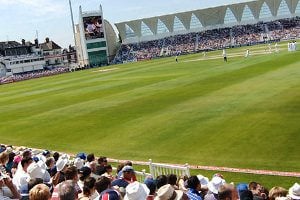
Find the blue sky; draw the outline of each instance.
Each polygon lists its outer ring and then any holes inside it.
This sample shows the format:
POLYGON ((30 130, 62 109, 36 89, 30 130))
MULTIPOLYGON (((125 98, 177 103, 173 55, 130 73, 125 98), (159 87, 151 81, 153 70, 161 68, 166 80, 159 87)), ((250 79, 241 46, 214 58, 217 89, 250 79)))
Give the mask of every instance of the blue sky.
MULTIPOLYGON (((38 31, 39 39, 41 43, 47 37, 56 42, 62 47, 66 47, 70 44, 74 44, 73 40, 71 23, 68 0, 0 0, 0 11, 1 15, 0 20, 0 41, 13 40, 19 41, 23 38, 27 41, 33 41, 36 36, 36 31, 38 31)), ((157 15, 161 15, 185 11, 199 9, 213 6, 224 5, 239 2, 244 2, 250 0, 150 0, 94 0, 72 0, 74 17, 75 23, 78 22, 79 5, 81 5, 84 11, 93 10, 98 9, 100 4, 102 4, 104 14, 104 18, 113 23, 141 18, 150 17, 157 15)))

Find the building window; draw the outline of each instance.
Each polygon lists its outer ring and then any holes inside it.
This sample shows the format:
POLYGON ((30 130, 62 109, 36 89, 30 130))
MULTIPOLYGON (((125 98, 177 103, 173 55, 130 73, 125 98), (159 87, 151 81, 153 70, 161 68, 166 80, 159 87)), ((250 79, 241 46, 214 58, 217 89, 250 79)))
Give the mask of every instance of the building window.
POLYGON ((91 66, 99 66, 107 64, 107 55, 105 50, 99 50, 101 51, 88 52, 89 62, 91 66))
POLYGON ((104 41, 100 41, 102 42, 88 43, 87 44, 87 49, 91 49, 100 48, 106 47, 106 42, 104 41))

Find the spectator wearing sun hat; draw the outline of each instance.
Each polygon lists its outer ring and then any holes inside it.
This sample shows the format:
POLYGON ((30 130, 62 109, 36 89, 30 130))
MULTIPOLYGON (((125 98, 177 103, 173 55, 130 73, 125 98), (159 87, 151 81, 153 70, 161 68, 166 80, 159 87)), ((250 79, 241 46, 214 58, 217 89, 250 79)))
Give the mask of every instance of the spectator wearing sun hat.
POLYGON ((198 175, 197 176, 198 180, 200 181, 201 187, 200 193, 202 198, 203 200, 204 198, 204 197, 208 192, 208 187, 209 179, 206 177, 200 174, 198 175))
POLYGON ((42 179, 44 183, 49 183, 50 181, 50 175, 46 169, 46 167, 44 166, 42 161, 38 161, 37 163, 35 162, 33 162, 28 166, 27 171, 28 175, 29 173, 30 178, 27 180, 38 178, 42 179))
POLYGON ((65 179, 65 170, 66 170, 69 159, 67 155, 63 155, 61 156, 60 156, 56 163, 56 165, 57 173, 53 176, 52 181, 52 182, 54 186, 64 181, 65 179))
POLYGON ((209 182, 207 186, 208 186, 208 190, 209 190, 207 194, 205 195, 204 200, 217 200, 218 198, 218 190, 221 185, 225 184, 225 180, 219 176, 214 176, 210 182, 209 182))
POLYGON ((299 200, 300 198, 300 185, 297 183, 295 183, 290 189, 289 187, 288 197, 289 197, 294 200, 299 200))
POLYGON ((126 193, 124 197, 124 200, 146 200, 147 197, 150 191, 146 185, 137 181, 134 182, 129 184, 126 188, 126 193))
POLYGON ((154 200, 171 200, 169 199, 175 200, 188 199, 188 197, 183 193, 184 192, 180 190, 176 190, 169 184, 167 184, 160 187, 154 200))

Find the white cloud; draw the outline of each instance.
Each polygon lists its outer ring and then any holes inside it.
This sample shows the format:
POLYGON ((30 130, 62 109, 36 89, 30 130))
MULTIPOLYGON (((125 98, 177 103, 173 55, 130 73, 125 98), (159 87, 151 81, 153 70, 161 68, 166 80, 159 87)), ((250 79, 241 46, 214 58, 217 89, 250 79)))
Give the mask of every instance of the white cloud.
POLYGON ((33 16, 38 17, 43 17, 49 15, 62 15, 66 10, 66 5, 67 4, 62 1, 52 0, 0 0, 0 6, 3 7, 8 7, 6 8, 12 10, 18 8, 19 8, 25 12, 23 13, 29 13, 33 16))

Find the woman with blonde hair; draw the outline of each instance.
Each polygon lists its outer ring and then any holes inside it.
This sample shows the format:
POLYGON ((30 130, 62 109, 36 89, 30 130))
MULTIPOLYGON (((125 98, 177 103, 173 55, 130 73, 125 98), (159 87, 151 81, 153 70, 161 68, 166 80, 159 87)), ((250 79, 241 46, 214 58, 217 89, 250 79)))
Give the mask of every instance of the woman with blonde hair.
POLYGON ((269 192, 269 200, 274 200, 278 197, 286 197, 288 193, 288 191, 284 188, 276 186, 272 188, 271 189, 269 192))
POLYGON ((49 188, 44 184, 39 184, 35 186, 30 190, 29 195, 29 200, 50 200, 51 198, 51 194, 49 188))

